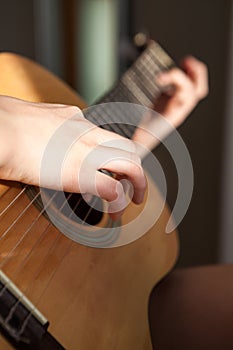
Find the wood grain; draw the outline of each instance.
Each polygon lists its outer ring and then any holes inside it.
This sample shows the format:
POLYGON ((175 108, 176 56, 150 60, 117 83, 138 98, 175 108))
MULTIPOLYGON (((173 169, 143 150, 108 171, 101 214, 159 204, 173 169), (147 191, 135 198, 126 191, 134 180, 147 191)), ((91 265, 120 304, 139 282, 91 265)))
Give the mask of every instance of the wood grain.
MULTIPOLYGON (((176 232, 165 234, 165 229, 170 213, 166 206, 159 218, 150 230, 138 240, 130 244, 118 248, 100 249, 83 246, 69 240, 47 221, 46 217, 41 217, 35 228, 23 238, 19 245, 13 249, 27 228, 38 215, 37 209, 31 206, 20 222, 12 228, 5 238, 0 241, 0 261, 2 270, 6 273, 47 318, 50 322, 49 330, 67 349, 98 350, 116 349, 123 350, 148 350, 152 349, 150 338, 147 312, 149 295, 153 287, 173 266, 177 256, 178 241, 176 232)), ((43 68, 29 60, 13 54, 0 54, 1 75, 0 80, 0 93, 32 101, 67 103, 76 105, 82 108, 86 105, 76 93, 60 80, 43 68)), ((2 236, 12 220, 29 202, 27 195, 23 194, 22 199, 0 218, 2 236)), ((0 186, 0 209, 5 207, 12 199, 19 189, 17 184, 2 182, 0 186)), ((143 221, 154 216, 162 200, 161 195, 149 177, 148 178, 152 199, 143 221)), ((145 203, 139 206, 130 203, 122 219, 122 234, 129 234, 126 223, 138 217, 143 209, 145 203)), ((4 340, 0 339, 1 348, 8 349, 4 340)), ((142 226, 143 231, 144 222, 139 222, 142 226)))

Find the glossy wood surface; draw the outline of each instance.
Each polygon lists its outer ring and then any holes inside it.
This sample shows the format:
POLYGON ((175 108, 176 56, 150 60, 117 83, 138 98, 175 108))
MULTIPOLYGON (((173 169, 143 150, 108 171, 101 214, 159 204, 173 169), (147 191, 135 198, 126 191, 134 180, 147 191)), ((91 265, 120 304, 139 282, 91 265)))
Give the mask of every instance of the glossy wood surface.
MULTIPOLYGON (((50 322, 49 330, 63 345, 66 349, 99 350, 115 349, 122 350, 152 350, 147 313, 149 295, 153 287, 173 266, 177 256, 178 244, 176 232, 165 234, 165 229, 170 213, 166 206, 159 219, 147 233, 133 243, 118 248, 100 249, 83 246, 71 241, 58 231, 45 217, 41 216, 30 232, 23 237, 26 230, 38 216, 38 211, 32 204, 23 216, 0 241, 0 267, 38 308, 50 322)), ((61 81, 42 67, 27 59, 11 54, 0 54, 0 93, 32 101, 53 102, 73 104, 82 108, 86 105, 77 94, 61 81)), ((0 219, 0 235, 3 236, 14 220, 30 202, 25 193, 0 219)), ((153 182, 148 178, 150 195, 150 202, 145 198, 149 207, 142 221, 136 224, 144 231, 144 223, 156 214, 162 199, 153 182)), ((0 186, 0 212, 6 208, 21 189, 18 184, 2 182, 0 186)), ((146 203, 139 206, 130 203, 122 219, 122 233, 127 235, 128 229, 125 224, 137 218, 146 203)), ((4 340, 0 339, 0 348, 8 350, 4 340)))

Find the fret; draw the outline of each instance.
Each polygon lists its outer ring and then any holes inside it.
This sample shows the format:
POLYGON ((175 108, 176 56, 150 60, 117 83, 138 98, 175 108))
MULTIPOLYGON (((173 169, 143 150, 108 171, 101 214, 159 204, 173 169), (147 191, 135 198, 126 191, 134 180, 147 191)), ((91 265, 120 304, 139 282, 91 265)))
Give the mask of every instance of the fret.
POLYGON ((150 101, 150 105, 152 105, 154 101, 156 96, 159 92, 160 91, 158 87, 155 83, 155 75, 153 75, 153 79, 148 79, 146 85, 144 82, 145 78, 150 77, 146 76, 147 74, 146 70, 145 72, 144 72, 137 67, 135 67, 134 70, 134 78, 136 82, 139 87, 147 97, 150 101))
POLYGON ((142 75, 144 75, 143 79, 145 79, 145 85, 150 86, 152 89, 156 86, 157 89, 159 89, 158 87, 155 83, 155 78, 157 74, 161 72, 161 70, 158 66, 154 64, 151 57, 150 58, 148 61, 148 65, 147 63, 146 66, 144 62, 138 62, 138 64, 133 68, 136 70, 140 72, 141 72, 142 75))
POLYGON ((159 62, 160 66, 164 68, 165 69, 169 69, 175 65, 174 61, 171 58, 162 48, 158 43, 154 42, 153 43, 150 51, 154 59, 158 62, 159 62))
POLYGON ((168 69, 175 64, 173 62, 166 54, 162 54, 163 50, 158 48, 160 47, 154 43, 153 43, 144 54, 135 63, 129 70, 124 78, 127 86, 127 78, 129 77, 135 80, 135 83, 142 87, 145 95, 146 90, 150 87, 151 92, 146 96, 154 95, 154 98, 150 99, 151 102, 155 100, 159 93, 161 93, 161 89, 156 85, 155 80, 156 74, 168 69), (139 80, 136 73, 140 73, 141 79, 139 80), (159 53, 159 59, 157 56, 157 52, 155 52, 155 48, 159 53), (164 63, 162 60, 163 57, 164 63))
POLYGON ((105 104, 100 104, 95 106, 94 110, 91 108, 84 112, 85 117, 90 121, 104 129, 115 132, 122 135, 122 131, 119 125, 115 124, 114 125, 114 120, 112 120, 112 118, 113 112, 108 111, 105 109, 107 109, 105 104))
POLYGON ((133 78, 129 75, 128 74, 127 80, 123 78, 122 81, 125 86, 130 86, 131 91, 134 96, 135 96, 137 103, 140 103, 138 104, 149 106, 151 102, 147 97, 141 90, 139 86, 138 86, 133 78))
POLYGON ((122 107, 121 103, 111 104, 105 103, 103 104, 96 105, 94 109, 91 108, 85 111, 84 112, 86 118, 94 123, 99 124, 103 128, 110 131, 113 131, 125 137, 131 138, 134 132, 136 126, 139 122, 141 118, 141 115, 137 117, 136 115, 136 111, 131 112, 132 108, 130 105, 128 109, 122 107), (126 123, 127 120, 127 125, 126 123))
POLYGON ((113 131, 121 135, 125 136, 126 133, 127 135, 127 130, 122 127, 122 125, 125 121, 125 118, 115 104, 101 104, 97 106, 97 107, 105 124, 101 127, 105 128, 105 126, 108 126, 110 131, 113 131))
POLYGON ((152 55, 151 51, 148 51, 147 54, 144 55, 143 59, 138 60, 133 67, 136 66, 141 67, 139 68, 143 71, 147 71, 149 74, 149 76, 152 76, 153 72, 160 72, 161 70, 160 66, 157 64, 156 59, 153 58, 152 55))
POLYGON ((151 42, 148 46, 131 67, 127 71, 109 93, 100 99, 97 103, 102 105, 94 114, 92 109, 86 111, 85 115, 87 119, 98 125, 102 123, 101 127, 108 130, 113 131, 125 137, 131 138, 139 122, 142 115, 138 116, 136 109, 132 110, 130 108, 122 110, 120 103, 110 108, 106 105, 107 108, 103 108, 103 104, 109 102, 127 102, 148 107, 152 107, 156 99, 164 91, 156 83, 156 75, 165 70, 167 70, 174 66, 174 62, 160 46, 157 42, 151 42))
MULTIPOLYGON (((98 125, 104 123, 103 128, 108 130, 113 131, 127 138, 131 138, 134 133, 135 129, 138 124, 140 120, 127 111, 130 110, 125 108, 121 111, 122 105, 118 104, 114 106, 114 111, 112 110, 105 113, 105 117, 100 113, 97 115, 96 111, 92 109, 87 109, 84 113, 87 119, 94 123, 98 125), (116 116, 119 112, 120 109, 122 118, 118 117, 118 122, 122 124, 119 125, 115 124, 107 124, 116 122, 116 118, 112 119, 112 115, 116 116)), ((110 93, 99 100, 98 103, 103 105, 103 103, 110 102, 129 102, 133 103, 138 104, 139 102, 135 97, 131 91, 120 81, 119 82, 110 92, 110 93)), ((96 104, 95 110, 98 106, 96 104)), ((134 110, 134 114, 136 113, 134 110)))
MULTIPOLYGON (((130 90, 135 97, 139 103, 144 105, 149 106, 151 105, 151 101, 145 93, 144 90, 147 80, 145 76, 143 76, 142 80, 139 84, 138 78, 136 74, 136 66, 128 70, 128 72, 123 76, 121 80, 125 86, 126 87, 130 90)), ((139 72, 143 70, 138 68, 139 72)))
POLYGON ((138 103, 138 101, 133 94, 130 88, 130 87, 125 86, 122 82, 122 80, 120 80, 116 86, 111 90, 109 94, 105 96, 96 103, 115 102, 125 102, 138 103))
POLYGON ((138 83, 135 69, 130 69, 122 78, 121 80, 126 87, 131 90, 131 91, 140 103, 140 104, 147 105, 149 104, 150 106, 150 101, 142 89, 142 85, 144 88, 146 79, 147 78, 143 77, 143 81, 141 83, 141 87, 138 83))

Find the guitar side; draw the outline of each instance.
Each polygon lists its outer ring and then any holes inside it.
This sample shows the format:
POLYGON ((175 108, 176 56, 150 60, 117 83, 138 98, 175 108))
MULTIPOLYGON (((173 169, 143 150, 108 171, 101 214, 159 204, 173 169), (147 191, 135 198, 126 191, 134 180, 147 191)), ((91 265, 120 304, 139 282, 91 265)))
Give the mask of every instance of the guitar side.
MULTIPOLYGON (((147 312, 149 295, 153 287, 173 266, 177 256, 178 246, 177 233, 165 234, 165 228, 170 214, 169 209, 165 207, 159 219, 147 233, 136 241, 128 245, 117 248, 105 249, 97 249, 84 246, 72 242, 51 225, 40 244, 25 265, 24 260, 25 255, 31 248, 35 239, 41 235, 49 224, 46 218, 42 216, 40 222, 35 231, 19 248, 4 266, 4 271, 21 290, 27 290, 27 296, 47 318, 50 322, 49 331, 68 349, 94 349, 147 350, 152 348, 150 338, 147 312), (36 266, 40 265, 42 257, 46 258, 46 263, 34 280, 36 266), (20 264, 24 264, 22 275, 16 274, 17 268, 20 264), (53 275, 52 281, 46 289, 41 299, 40 295, 50 280, 53 275), (29 287, 33 280, 33 288, 29 287)), ((60 80, 40 66, 29 60, 13 54, 0 54, 1 75, 0 80, 0 93, 36 102, 49 102, 71 104, 84 108, 85 104, 78 95, 60 80)), ((4 208, 9 200, 19 189, 17 185, 2 182, 0 186, 0 193, 4 194, 0 199, 0 209, 4 208)), ((144 219, 153 216, 162 199, 152 180, 148 176, 150 189, 154 200, 147 204, 149 208, 144 219)), ((139 215, 143 209, 145 202, 140 206, 130 204, 122 218, 122 231, 126 234, 125 224, 139 215)), ((38 214, 36 207, 31 207, 23 223, 15 227, 15 241, 23 225, 27 226, 38 214)), ((0 242, 1 256, 1 261, 15 243, 14 240, 0 242)), ((21 206, 25 206, 30 201, 25 193, 21 201, 14 208, 15 213, 21 210, 21 206)), ((10 219, 5 214, 1 232, 10 219)), ((104 214, 103 225, 106 218, 104 214)))

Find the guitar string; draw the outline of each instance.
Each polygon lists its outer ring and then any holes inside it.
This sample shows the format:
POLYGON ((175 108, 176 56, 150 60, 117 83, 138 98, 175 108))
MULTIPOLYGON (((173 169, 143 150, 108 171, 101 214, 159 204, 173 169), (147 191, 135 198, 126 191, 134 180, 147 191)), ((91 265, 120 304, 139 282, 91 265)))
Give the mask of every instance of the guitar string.
MULTIPOLYGON (((8 187, 4 192, 0 193, 0 200, 2 198, 9 192, 10 188, 8 187)), ((0 183, 0 186, 2 186, 2 183, 0 183)))
POLYGON ((89 214, 89 213, 88 212, 88 214, 89 214))
MULTIPOLYGON (((28 208, 29 208, 30 204, 34 202, 34 200, 38 197, 39 193, 38 194, 36 197, 35 196, 32 202, 25 208, 23 212, 21 212, 21 213, 15 221, 14 219, 14 221, 2 236, 0 239, 1 240, 10 230, 18 221, 25 213, 28 208)), ((25 188, 24 188, 22 192, 26 191, 25 190, 25 188)))
MULTIPOLYGON (((107 112, 105 108, 105 105, 97 105, 97 108, 101 109, 102 113, 98 113, 98 120, 102 120, 100 121, 106 125, 102 126, 104 127, 104 129, 107 124, 109 130, 112 131, 122 134, 126 137, 131 138, 134 132, 135 127, 134 129, 133 127, 133 131, 129 129, 131 125, 123 125, 119 126, 118 124, 114 124, 114 123, 111 117, 111 114, 115 115, 115 113, 110 113, 111 108, 112 110, 113 105, 111 104, 109 109, 108 104, 107 107, 107 112), (112 120, 113 124, 109 124, 112 120)), ((118 87, 117 89, 117 96, 121 95, 122 93, 122 97, 125 97, 125 94, 134 96, 127 86, 124 86, 124 91, 121 83, 118 87)), ((91 110, 87 110, 87 114, 86 117, 93 122, 95 122, 96 116, 96 110, 89 109, 91 110)), ((147 81, 151 80, 151 77, 148 77, 148 73, 144 75, 147 76, 147 81)), ((114 95, 116 91, 114 92, 110 92, 113 94, 112 99, 114 100, 116 99, 114 95)), ((122 107, 119 103, 117 106, 117 111, 122 107)), ((107 98, 100 100, 103 102, 107 101, 109 99, 107 98)), ((149 70, 148 69, 145 65, 145 71, 149 70)), ((130 98, 136 100, 137 103, 136 97, 130 98)), ((122 110, 122 114, 123 113, 127 112, 124 110, 122 110)), ((141 63, 141 69, 143 69, 143 65, 141 63)))
POLYGON ((150 101, 152 101, 156 99, 156 95, 157 95, 159 91, 157 85, 152 81, 156 79, 156 76, 160 70, 156 69, 158 67, 154 67, 153 72, 153 80, 151 79, 150 81, 149 77, 150 78, 148 75, 148 81, 149 83, 146 85, 143 84, 142 78, 142 74, 143 74, 147 75, 147 71, 145 70, 143 70, 138 67, 136 67, 135 70, 135 79, 136 79, 138 84, 141 88, 145 90, 146 95, 149 97, 150 101))
MULTIPOLYGON (((127 133, 128 129, 126 128, 122 129, 124 130, 120 129, 124 132, 125 135, 123 136, 129 137, 132 135, 127 133)), ((118 125, 113 125, 115 126, 114 127, 110 128, 114 131, 119 133, 119 129, 118 125), (116 126, 118 127, 118 130, 116 130, 116 126)), ((5 209, 0 215, 4 214, 4 212, 5 212, 9 209, 12 204, 13 206, 14 201, 12 201, 12 202, 7 209, 6 207, 5 209)), ((14 225, 15 224, 16 224, 18 220, 22 216, 23 212, 14 223, 10 226, 9 231, 14 225)), ((109 119, 108 121, 107 119, 102 117, 103 120, 106 124, 109 123, 109 119)), ((20 195, 19 193, 19 197, 25 190, 25 187, 20 195)), ((1 236, 4 237, 7 232, 1 236)), ((109 118, 109 115, 105 112, 106 113, 108 118, 109 118)), ((16 202, 17 198, 17 196, 15 199, 16 202)))
MULTIPOLYGON (((45 293, 51 282, 60 264, 63 260, 66 255, 70 249, 72 242, 70 242, 70 243, 67 248, 67 249, 64 254, 60 260, 59 264, 58 264, 56 269, 54 270, 52 275, 49 280, 46 287, 43 291, 36 303, 37 306, 42 297, 45 293)), ((31 314, 29 314, 23 323, 20 333, 22 334, 31 316, 31 314)), ((37 276, 43 269, 43 267, 46 262, 46 258, 44 258, 44 263, 40 265, 40 270, 41 271, 37 272, 37 276)), ((84 222, 89 215, 92 210, 90 207, 84 219, 84 222)), ((53 245, 52 250, 54 250, 56 249, 56 245, 57 244, 53 245)), ((50 250, 47 254, 48 257, 51 253, 51 251, 50 250)), ((72 212, 71 215, 73 214, 72 212)), ((78 205, 77 206, 78 208, 78 205)), ((57 238, 56 239, 57 241, 57 238)))
POLYGON ((138 85, 144 92, 149 98, 152 102, 154 101, 156 97, 155 94, 159 92, 159 89, 155 81, 156 77, 156 76, 161 70, 159 66, 153 61, 151 56, 147 55, 142 63, 142 61, 139 61, 137 65, 134 68, 134 77, 137 82, 138 85), (144 82, 145 78, 146 76, 146 83, 144 82), (149 91, 148 89, 149 86, 149 91))
MULTIPOLYGON (((115 117, 116 115, 116 113, 114 113, 113 106, 108 104, 106 106, 105 104, 97 107, 100 110, 101 120, 98 117, 98 121, 100 120, 102 124, 103 123, 102 127, 105 129, 108 129, 126 137, 129 138, 131 137, 131 131, 126 128, 125 128, 117 123, 110 117, 108 118, 109 114, 110 116, 110 111, 115 117)), ((92 118, 92 114, 90 110, 90 114, 86 116, 88 119, 91 115, 92 118)), ((95 116, 94 114, 93 117, 95 116)))
MULTIPOLYGON (((61 261, 63 260, 62 258, 61 261)), ((48 285, 47 286, 48 288, 48 285)))
MULTIPOLYGON (((13 274, 13 278, 17 276, 15 275, 20 272, 23 267, 23 265, 27 260, 28 257, 35 247, 40 242, 41 238, 42 235, 45 234, 48 228, 51 224, 50 222, 49 224, 44 230, 33 245, 32 244, 31 250, 29 250, 28 254, 24 256, 24 258, 18 266, 16 271, 14 275, 13 274)), ((19 246, 19 242, 16 243, 16 244, 3 260, 0 264, 0 268, 4 267, 12 254, 13 254, 15 249, 19 246)), ((44 209, 40 212, 33 222, 32 225, 29 225, 29 228, 32 229, 37 220, 38 217, 42 215, 40 214, 46 210, 44 209)), ((1 296, 6 288, 8 287, 8 284, 6 284, 2 290, 1 289, 0 296, 1 296)), ((26 233, 28 233, 31 231, 27 229, 23 234, 23 238, 27 237, 26 236, 26 233)), ((21 243, 22 241, 24 239, 21 239, 21 243)), ((55 195, 57 194, 55 191, 55 195)))
POLYGON ((7 262, 17 248, 26 236, 35 225, 48 208, 54 199, 57 194, 55 191, 53 195, 48 202, 43 208, 41 211, 38 211, 38 215, 36 216, 32 222, 24 232, 13 248, 9 251, 2 262, 0 262, 0 268, 2 268, 7 262))
MULTIPOLYGON (((15 272, 15 276, 16 275, 21 272, 20 271, 25 265, 25 261, 27 261, 29 257, 32 253, 35 248, 35 244, 29 253, 27 259, 26 256, 22 262, 15 272)), ((20 298, 16 303, 11 309, 5 321, 5 322, 9 322, 20 301, 20 298)), ((44 294, 53 278, 53 274, 50 279, 47 284, 47 285, 39 299, 41 299, 42 295, 44 294)), ((31 313, 29 315, 23 324, 23 327, 22 332, 24 328, 25 328, 31 313)), ((25 236, 27 232, 31 231, 30 230, 36 222, 36 220, 34 220, 34 222, 29 228, 24 235, 25 236)), ((44 264, 40 264, 41 268, 35 274, 34 279, 35 281, 36 276, 43 267, 44 264)), ((92 210, 90 210, 92 208, 90 208, 87 214, 85 219, 84 220, 88 219, 87 218, 90 214, 92 210)), ((53 247, 56 246, 56 241, 57 241, 60 234, 58 234, 54 243, 53 247)), ((4 288, 1 292, 0 295, 3 294, 4 290, 7 288, 6 284, 4 288)), ((62 262, 64 257, 66 254, 61 258, 60 263, 62 262)), ((48 253, 47 252, 47 256, 51 254, 50 253, 51 247, 48 253)), ((27 211, 25 210, 29 207, 28 205, 26 209, 25 207, 24 213, 27 211)), ((44 263, 46 263, 46 256, 44 259, 44 263)), ((41 241, 41 236, 38 240, 38 242, 41 241)), ((35 199, 35 198, 30 202, 33 203, 35 199)), ((47 231, 50 224, 46 229, 45 231, 47 231)), ((22 214, 18 216, 22 218, 22 214)), ((13 227, 13 223, 10 227, 11 228, 13 227)), ((7 259, 4 259, 5 264, 7 259)), ((17 220, 14 220, 15 224, 17 220)), ((67 253, 69 249, 69 247, 68 246, 67 253)), ((54 272, 55 275, 57 269, 54 272)), ((56 267, 58 268, 60 264, 56 267)), ((40 212, 40 214, 38 216, 42 214, 40 212)), ((3 263, 0 265, 4 265, 3 263)))
POLYGON ((0 239, 0 243, 1 241, 8 233, 18 222, 25 214, 33 204, 39 196, 40 194, 40 192, 39 191, 36 195, 29 203, 21 212, 17 217, 11 224, 4 232, 1 236, 0 239))
MULTIPOLYGON (((13 254, 15 250, 30 231, 38 221, 39 219, 49 206, 54 198, 59 192, 54 192, 53 196, 50 199, 46 206, 40 211, 38 211, 38 215, 37 216, 32 222, 29 226, 24 232, 13 248, 9 251, 7 255, 0 264, 0 268, 1 268, 6 264, 9 257, 13 254)), ((5 232, 4 230, 4 232, 0 238, 0 241, 5 237, 23 216, 31 206, 41 193, 41 191, 37 193, 37 194, 29 203, 20 214, 11 224, 5 232)), ((68 196, 67 200, 65 200, 59 209, 61 212, 64 206, 71 197, 74 194, 70 193, 68 196)), ((75 211, 77 209, 79 205, 81 200, 81 195, 79 199, 74 208, 75 211)), ((84 220, 80 223, 84 225, 85 219, 86 221, 90 213, 90 208, 84 220)))
MULTIPOLYGON (((35 310, 39 302, 49 286, 61 263, 65 257, 68 253, 73 243, 71 239, 67 248, 60 259, 60 260, 57 265, 49 279, 43 291, 39 297, 36 303, 33 304, 33 308, 25 319, 19 332, 19 334, 22 334, 30 318, 33 314, 33 310, 35 310)), ((46 263, 47 262, 47 258, 50 256, 52 251, 56 249, 56 245, 58 241, 61 236, 61 234, 58 230, 55 241, 53 243, 50 247, 39 268, 34 274, 34 275, 31 280, 35 281, 37 277, 43 269, 43 267, 46 263)), ((32 256, 33 250, 40 242, 43 238, 45 234, 52 225, 50 222, 49 224, 39 238, 36 243, 27 255, 27 259, 22 262, 21 263, 21 270, 25 264, 29 259, 29 258, 31 254, 32 256)), ((19 298, 13 306, 10 311, 5 320, 5 322, 9 322, 14 313, 14 312, 19 304, 22 300, 22 298, 19 298)), ((25 294, 29 292, 30 291, 30 287, 33 287, 33 283, 32 283, 28 285, 28 288, 24 289, 23 293, 25 294)), ((80 196, 79 200, 74 208, 74 210, 76 210, 78 206, 81 199, 81 197, 80 196)), ((65 200, 60 208, 60 210, 62 210, 67 201, 65 200)), ((73 215, 74 215, 73 211, 69 216, 69 218, 73 215)), ((20 272, 20 269, 17 269, 17 273, 20 272)), ((68 201, 70 198, 71 193, 68 197, 68 201)))
MULTIPOLYGON (((15 203, 18 199, 19 198, 22 196, 25 191, 27 187, 27 184, 15 197, 7 206, 8 207, 4 208, 0 214, 0 219, 1 217, 1 216, 5 214, 15 203)), ((8 192, 10 189, 7 191, 8 192)))
MULTIPOLYGON (((45 293, 53 279, 54 276, 63 260, 68 253, 74 241, 70 241, 68 246, 61 258, 49 279, 43 291, 39 297, 36 303, 34 303, 33 308, 25 319, 18 334, 18 335, 22 334, 30 318, 33 314, 33 310, 35 310, 40 301, 42 297, 45 293)), ((40 265, 40 267, 34 274, 31 280, 35 281, 43 269, 43 268, 47 261, 47 259, 52 253, 52 251, 56 250, 56 246, 60 237, 62 236, 58 230, 56 238, 52 245, 50 247, 44 259, 40 265)), ((33 247, 21 263, 21 269, 19 266, 15 274, 15 275, 20 272, 20 271, 28 260, 30 256, 33 252, 33 248, 42 240, 44 235, 52 225, 50 222, 46 228, 37 241, 37 244, 33 246, 33 247)), ((10 321, 17 307, 22 300, 21 296, 11 308, 10 311, 5 319, 6 323, 10 321)), ((24 294, 30 292, 30 288, 34 287, 32 282, 27 289, 23 291, 24 294)), ((74 208, 74 212, 78 208, 81 200, 81 195, 74 208)), ((68 202, 65 200, 60 208, 61 211, 68 202)), ((0 296, 2 295, 7 286, 6 284, 0 294, 0 296)), ((72 211, 71 214, 67 217, 71 218, 74 214, 72 211)), ((71 195, 70 193, 67 199, 69 201, 71 195)), ((89 213, 85 216, 87 217, 89 213)), ((83 221, 84 222, 85 218, 83 221)))
MULTIPOLYGON (((107 105, 104 103, 108 102, 108 99, 104 99, 99 102, 103 104, 101 104, 96 107, 103 110, 104 112, 103 114, 101 113, 97 120, 104 124, 103 127, 104 129, 108 129, 122 135, 122 134, 126 137, 130 138, 131 137, 131 133, 129 129, 130 128, 124 128, 118 124, 114 123, 114 121, 112 118, 110 112, 109 114, 109 109, 113 108, 113 105, 107 105), (104 116, 105 113, 107 116, 107 120, 104 116), (107 107, 107 112, 106 109, 106 105, 107 107), (110 108, 108 107, 111 106, 110 108)), ((126 96, 124 95, 129 92, 127 91, 126 93, 126 89, 124 89, 125 94, 123 93, 122 92, 123 88, 122 84, 119 84, 115 93, 118 96, 126 96)), ((90 110, 87 110, 87 119, 91 118, 92 121, 95 122, 95 109, 93 113, 92 107, 90 110)), ((113 95, 111 101, 112 102, 116 101, 116 96, 113 95)))
MULTIPOLYGON (((71 239, 67 247, 63 253, 56 267, 53 271, 45 287, 35 303, 34 304, 34 309, 28 314, 23 323, 19 334, 22 334, 27 325, 27 324, 32 316, 32 311, 39 307, 38 306, 42 298, 45 294, 48 289, 50 284, 64 259, 69 252, 73 244, 74 243, 71 239)), ((47 262, 46 258, 44 258, 44 262, 40 265, 40 269, 37 273, 35 278, 38 278, 39 274, 43 271, 44 266, 47 262)), ((56 240, 57 241, 54 245, 50 247, 50 252, 47 253, 47 257, 50 255, 53 250, 56 250, 56 245, 58 242, 59 237, 57 237, 56 240)), ((74 212, 70 212, 72 213, 68 216, 69 220, 74 214, 74 212)), ((74 207, 74 211, 78 208, 78 203, 77 202, 75 209, 74 207)), ((26 292, 26 293, 30 293, 30 289, 29 288, 26 292)), ((85 218, 83 221, 84 222, 85 218)))
MULTIPOLYGON (((152 72, 155 70, 155 69, 160 71, 160 70, 157 64, 155 64, 151 58, 151 56, 153 53, 154 48, 153 47, 149 49, 147 53, 145 53, 142 59, 139 58, 136 62, 125 74, 127 80, 131 70, 137 69, 138 66, 145 74, 143 78, 145 81, 145 77, 147 78, 143 85, 144 87, 140 89, 145 91, 145 87, 151 83, 151 81, 154 81, 154 83, 153 85, 158 89, 157 85, 155 84, 155 78, 152 72), (144 63, 145 61, 146 63, 146 64, 144 63), (153 65, 153 70, 152 68, 153 65)), ((104 120, 106 123, 110 120, 104 120)), ((128 88, 128 86, 126 86, 127 90, 128 88)), ((131 93, 130 89, 129 91, 129 93, 131 93)), ((145 93, 144 91, 145 95, 148 95, 145 93)), ((153 103, 153 99, 151 102, 153 103)), ((105 101, 105 99, 102 100, 105 101)), ((136 99, 135 103, 137 101, 136 99)))
MULTIPOLYGON (((98 114, 98 121, 100 120, 103 124, 104 122, 103 128, 110 130, 122 135, 123 136, 129 138, 131 138, 133 134, 136 127, 132 124, 134 124, 134 119, 129 114, 129 117, 131 117, 132 121, 131 120, 132 125, 129 124, 123 124, 124 120, 122 120, 122 124, 119 124, 119 119, 116 123, 116 121, 112 119, 111 115, 114 115, 114 118, 119 117, 120 120, 121 115, 119 115, 120 104, 117 104, 117 106, 111 104, 111 105, 102 104, 102 105, 97 106, 102 112, 100 118, 98 114), (113 107, 117 109, 114 111, 113 107), (106 107, 107 105, 107 109, 106 111, 106 107), (131 130, 132 128, 133 126, 133 130, 131 130)), ((117 93, 118 91, 118 96, 125 96, 124 93, 127 89, 128 90, 127 86, 122 87, 122 83, 118 88, 117 93), (124 92, 121 91, 123 90, 124 92)), ((91 121, 95 122, 95 110, 93 114, 92 112, 92 108, 88 114, 87 112, 87 118, 88 120, 91 116, 91 121)), ((139 102, 135 97, 134 99, 134 103, 138 103, 139 102)), ((126 110, 122 111, 125 115, 126 111, 126 110)), ((107 98, 104 102, 108 101, 107 98)), ((128 119, 127 122, 129 122, 128 119)))
MULTIPOLYGON (((29 255, 32 255, 34 249, 38 246, 39 242, 43 239, 44 235, 48 230, 49 228, 53 226, 51 222, 50 222, 43 232, 41 234, 31 249, 24 258, 24 260, 22 260, 20 265, 25 265, 25 264, 28 260, 29 255)), ((68 202, 66 201, 70 199, 72 194, 70 193, 67 198, 63 203, 59 209, 61 211, 67 203, 68 202)), ((81 195, 75 206, 74 207, 74 212, 78 207, 79 205, 81 200, 81 195)), ((30 231, 32 227, 35 223, 36 219, 38 219, 38 217, 37 217, 27 231, 28 234, 30 228, 30 231)), ((75 214, 72 211, 68 217, 69 219, 75 214)), ((44 260, 41 265, 44 264, 42 265, 46 264, 46 258, 45 256, 44 260)), ((51 198, 49 204, 47 204, 47 208, 51 203, 53 198, 51 198)), ((87 214, 86 217, 81 223, 81 224, 85 222, 85 220, 88 216, 87 214)), ((20 272, 20 266, 19 266, 16 273, 20 272)), ((34 278, 38 273, 40 272, 37 272, 42 270, 38 270, 35 274, 34 278)), ((41 215, 46 209, 46 208, 40 213, 41 215)), ((51 254, 48 251, 47 256, 51 254)), ((56 240, 52 243, 55 244, 56 244, 56 240)), ((5 264, 0 264, 0 267, 3 267, 1 266, 5 264)), ((60 234, 59 230, 58 233, 60 234)), ((56 194, 57 193, 53 194, 56 195, 56 194)))
MULTIPOLYGON (((157 91, 156 96, 160 92, 161 92, 159 87, 158 86, 155 82, 155 73, 159 73, 161 71, 170 68, 166 65, 161 66, 161 62, 157 60, 157 62, 153 59, 155 56, 155 48, 151 47, 146 54, 145 53, 143 57, 140 61, 140 58, 137 60, 135 66, 134 64, 132 68, 130 68, 125 75, 127 79, 130 74, 131 70, 142 71, 144 75, 143 79, 143 81, 145 77, 147 78, 144 84, 140 84, 141 90, 143 90, 146 96, 147 95, 148 97, 148 91, 146 87, 149 84, 151 88, 154 87, 153 90, 157 91), (152 84, 150 83, 153 82, 152 84)), ((110 118, 110 116, 109 115, 107 120, 103 118, 104 123, 108 123, 110 118)), ((110 101, 109 100, 108 96, 107 98, 101 100, 100 102, 110 101)), ((125 133, 127 137, 132 136, 127 133, 127 131, 123 130, 125 133)), ((154 99, 151 100, 151 95, 149 94, 150 99, 152 103, 154 102, 154 99)), ((138 75, 135 75, 135 79, 139 82, 137 76, 138 75)), ((128 94, 132 93, 130 92, 132 91, 128 90, 128 94)), ((113 131, 116 131, 114 127, 112 127, 113 131)), ((117 89, 117 93, 119 92, 117 89)), ((128 86, 125 87, 128 88, 128 86)))
MULTIPOLYGON (((21 271, 33 253, 33 251, 40 243, 44 237, 46 233, 52 225, 51 222, 50 222, 38 238, 19 265, 16 270, 12 278, 12 276, 11 275, 11 279, 16 277, 21 271)), ((4 321, 7 323, 9 322, 15 311, 20 302, 22 302, 22 297, 20 297, 11 308, 9 312, 4 321)), ((9 285, 10 281, 6 283, 0 293, 0 298, 9 285)), ((35 282, 38 271, 36 271, 33 277, 32 281, 34 280, 35 282)), ((54 242, 56 246, 56 241, 59 236, 61 235, 59 231, 58 231, 56 239, 54 242)), ((61 206, 60 210, 62 210, 62 207, 68 202, 64 201, 62 206, 61 206)), ((24 295, 28 291, 23 291, 21 290, 24 295)), ((59 192, 55 192, 54 195, 55 195, 59 192)), ((29 312, 30 315, 33 312, 29 312)), ((50 247, 49 251, 52 248, 50 247)), ((36 307, 33 308, 36 309, 36 307)), ((69 200, 69 195, 68 198, 69 200)))

